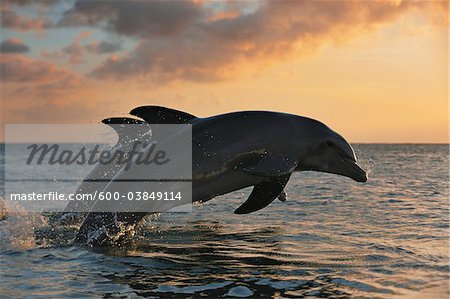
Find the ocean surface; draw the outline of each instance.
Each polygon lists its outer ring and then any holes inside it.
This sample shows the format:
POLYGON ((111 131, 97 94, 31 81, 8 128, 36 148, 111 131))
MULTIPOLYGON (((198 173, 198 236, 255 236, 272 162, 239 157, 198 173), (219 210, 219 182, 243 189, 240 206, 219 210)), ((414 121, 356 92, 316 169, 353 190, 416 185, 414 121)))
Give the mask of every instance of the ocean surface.
POLYGON ((133 242, 120 248, 89 249, 69 245, 76 232, 77 227, 53 228, 49 225, 49 215, 33 213, 11 213, 0 221, 0 298, 43 298, 70 297, 74 298, 207 297, 341 298, 449 298, 449 145, 355 145, 360 164, 369 171, 369 181, 363 185, 346 178, 323 173, 307 172, 293 174, 287 188, 287 202, 276 201, 261 211, 248 215, 236 215, 232 212, 245 200, 251 189, 242 190, 194 207, 193 213, 174 213, 149 216, 140 227, 133 242))

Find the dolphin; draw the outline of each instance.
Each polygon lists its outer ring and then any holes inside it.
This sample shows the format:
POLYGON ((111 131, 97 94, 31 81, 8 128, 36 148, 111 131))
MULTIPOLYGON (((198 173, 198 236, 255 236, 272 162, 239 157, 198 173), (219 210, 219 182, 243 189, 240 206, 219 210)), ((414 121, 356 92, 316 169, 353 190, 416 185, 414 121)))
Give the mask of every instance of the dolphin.
MULTIPOLYGON (((102 120, 103 123, 111 127, 117 134, 118 138, 117 142, 110 151, 112 157, 118 150, 124 153, 128 153, 136 140, 143 141, 143 144, 148 143, 151 137, 149 124, 142 120, 126 117, 115 117, 102 120), (126 126, 128 125, 135 125, 133 126, 126 126)), ((85 178, 74 193, 77 194, 89 194, 98 190, 102 190, 108 185, 108 179, 111 180, 117 172, 124 166, 117 161, 120 156, 117 156, 116 161, 106 164, 97 164, 85 178)), ((72 225, 83 222, 85 214, 90 211, 95 202, 91 201, 70 201, 63 212, 58 216, 58 225, 72 225)))
MULTIPOLYGON (((304 171, 316 171, 336 174, 350 178, 357 182, 367 182, 366 172, 358 165, 354 150, 343 137, 321 122, 310 118, 286 113, 263 111, 247 111, 235 112, 204 118, 200 118, 185 112, 158 106, 142 106, 132 110, 130 114, 150 124, 192 124, 192 200, 203 202, 233 191, 253 186, 253 190, 247 200, 233 212, 237 214, 245 214, 255 212, 269 205, 277 198, 282 201, 286 200, 285 186, 293 172, 304 171)), ((75 240, 76 243, 88 243, 95 246, 106 245, 122 240, 123 234, 117 234, 125 227, 133 227, 148 213, 109 213, 91 212, 83 223, 75 240)), ((114 181, 126 177, 126 172, 120 169, 115 176, 114 181)), ((109 190, 111 183, 103 190, 109 190)))

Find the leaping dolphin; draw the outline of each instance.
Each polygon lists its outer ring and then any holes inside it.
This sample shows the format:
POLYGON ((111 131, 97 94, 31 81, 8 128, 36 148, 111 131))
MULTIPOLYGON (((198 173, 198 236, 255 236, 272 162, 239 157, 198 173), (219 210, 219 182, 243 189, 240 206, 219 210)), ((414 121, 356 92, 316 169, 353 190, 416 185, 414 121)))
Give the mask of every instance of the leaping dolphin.
MULTIPOLYGON (((248 199, 235 210, 235 214, 245 214, 257 211, 267 206, 276 199, 286 200, 284 189, 292 173, 299 171, 316 171, 336 174, 348 177, 358 182, 367 182, 366 172, 357 165, 354 151, 345 139, 324 124, 314 119, 285 113, 262 111, 246 111, 229 113, 205 118, 199 118, 185 112, 157 106, 144 106, 133 109, 130 114, 141 119, 150 124, 192 124, 192 200, 204 202, 220 195, 251 186, 255 186, 248 199)), ((118 223, 121 227, 136 225, 147 213, 99 213, 90 212, 80 229, 76 239, 79 244, 88 242, 92 245, 105 245, 117 241, 112 236, 119 230, 118 223), (93 233, 101 227, 102 233, 93 233)), ((119 179, 126 174, 120 170, 114 179, 119 179)))

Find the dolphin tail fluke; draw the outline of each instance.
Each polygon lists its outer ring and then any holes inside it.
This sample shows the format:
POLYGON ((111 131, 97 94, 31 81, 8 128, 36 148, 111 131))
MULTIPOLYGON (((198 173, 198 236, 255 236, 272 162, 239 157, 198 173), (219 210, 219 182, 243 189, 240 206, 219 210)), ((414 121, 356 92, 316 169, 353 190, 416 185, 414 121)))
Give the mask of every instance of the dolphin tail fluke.
POLYGON ((275 177, 270 180, 254 186, 254 188, 248 199, 237 209, 236 209, 234 213, 239 214, 245 214, 257 211, 267 206, 275 200, 283 191, 289 179, 291 174, 289 174, 277 177, 275 177))
POLYGON ((102 123, 108 125, 115 130, 118 135, 119 139, 116 145, 121 145, 131 140, 138 139, 144 139, 143 135, 147 135, 150 130, 147 123, 141 120, 127 117, 114 117, 110 118, 102 119, 102 123), (140 130, 136 130, 137 126, 126 126, 128 125, 139 125, 140 130))
POLYGON ((140 106, 142 107, 137 107, 130 111, 130 115, 136 116, 143 119, 148 123, 157 124, 187 124, 198 117, 182 111, 159 106, 140 106))
POLYGON ((80 229, 74 241, 74 244, 84 244, 92 246, 108 246, 121 243, 129 237, 133 235, 135 226, 148 214, 144 212, 128 213, 98 212, 90 212, 80 229))
POLYGON ((101 122, 108 125, 112 125, 131 124, 141 124, 145 123, 144 121, 133 118, 125 117, 110 117, 112 118, 107 118, 102 120, 101 122))

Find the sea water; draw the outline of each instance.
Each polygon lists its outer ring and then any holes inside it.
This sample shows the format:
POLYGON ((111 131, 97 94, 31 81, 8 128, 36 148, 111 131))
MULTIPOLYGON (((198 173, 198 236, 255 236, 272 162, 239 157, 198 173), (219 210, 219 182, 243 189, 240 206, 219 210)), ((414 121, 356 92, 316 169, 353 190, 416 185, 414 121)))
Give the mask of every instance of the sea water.
POLYGON ((294 173, 287 186, 287 202, 276 201, 261 211, 247 215, 236 215, 232 212, 247 198, 251 188, 225 195, 202 205, 195 205, 192 213, 174 213, 149 216, 139 227, 132 243, 114 248, 93 249, 70 246, 78 227, 51 228, 48 215, 33 213, 11 213, 0 224, 0 298, 36 297, 72 297, 76 298, 97 297, 119 298, 124 297, 257 297, 384 298, 448 298, 449 260, 448 244, 449 221, 449 145, 371 145, 355 145, 359 162, 369 173, 369 181, 363 184, 335 175, 312 172, 294 173))

